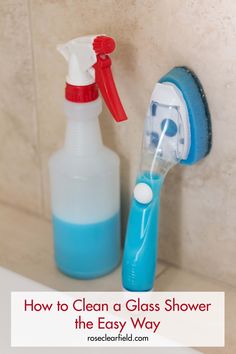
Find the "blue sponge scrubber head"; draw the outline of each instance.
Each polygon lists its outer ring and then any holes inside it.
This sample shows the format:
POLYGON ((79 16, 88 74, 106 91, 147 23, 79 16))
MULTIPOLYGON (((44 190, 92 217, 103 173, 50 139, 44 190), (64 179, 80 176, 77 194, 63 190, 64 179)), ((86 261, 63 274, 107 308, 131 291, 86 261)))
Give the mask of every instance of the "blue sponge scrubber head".
POLYGON ((196 75, 189 69, 185 67, 175 67, 159 80, 160 83, 169 82, 175 85, 182 92, 188 111, 191 138, 189 154, 186 160, 181 160, 180 164, 190 165, 194 164, 205 157, 210 152, 212 141, 211 120, 206 97, 201 84, 196 75))

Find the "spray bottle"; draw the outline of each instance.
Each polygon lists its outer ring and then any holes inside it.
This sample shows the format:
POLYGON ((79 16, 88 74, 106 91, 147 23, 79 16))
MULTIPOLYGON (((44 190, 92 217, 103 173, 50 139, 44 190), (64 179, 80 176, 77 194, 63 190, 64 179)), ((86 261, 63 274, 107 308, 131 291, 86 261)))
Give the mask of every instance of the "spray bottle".
POLYGON ((89 279, 104 275, 110 272, 118 265, 120 258, 120 193, 119 156, 103 145, 98 119, 102 106, 98 93, 99 89, 108 108, 117 122, 123 121, 127 119, 113 80, 111 69, 111 58, 107 55, 115 50, 115 43, 112 38, 102 35, 93 35, 74 39, 65 44, 58 46, 58 50, 68 62, 69 67, 66 82, 64 108, 67 119, 67 124, 64 147, 52 155, 49 161, 49 165, 54 243, 55 260, 58 268, 67 275, 77 278, 89 279))

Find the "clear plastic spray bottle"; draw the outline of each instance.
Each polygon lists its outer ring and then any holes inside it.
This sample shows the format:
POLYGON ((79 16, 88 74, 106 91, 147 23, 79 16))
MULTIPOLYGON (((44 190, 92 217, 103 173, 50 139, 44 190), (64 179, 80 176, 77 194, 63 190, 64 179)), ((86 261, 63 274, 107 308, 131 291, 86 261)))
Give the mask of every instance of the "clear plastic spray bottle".
POLYGON ((120 187, 119 158, 117 154, 103 145, 99 124, 98 117, 102 110, 101 100, 97 94, 99 89, 111 113, 117 122, 126 120, 127 118, 119 98, 113 79, 111 69, 111 61, 108 55, 115 49, 115 43, 112 38, 102 35, 93 35, 74 39, 63 45, 58 46, 58 50, 68 62, 68 75, 66 79, 65 99, 64 106, 67 123, 64 146, 50 157, 49 164, 55 259, 58 268, 69 276, 86 279, 98 277, 110 272, 118 265, 120 258, 120 187))

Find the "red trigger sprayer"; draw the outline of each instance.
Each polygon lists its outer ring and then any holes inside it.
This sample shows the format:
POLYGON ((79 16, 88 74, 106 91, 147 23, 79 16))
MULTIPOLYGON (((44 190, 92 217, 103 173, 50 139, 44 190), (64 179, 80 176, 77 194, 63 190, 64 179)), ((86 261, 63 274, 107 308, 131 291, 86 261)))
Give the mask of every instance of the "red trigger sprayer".
POLYGON ((115 41, 111 37, 99 36, 95 38, 93 44, 93 48, 97 55, 97 61, 94 65, 95 73, 95 80, 100 90, 108 108, 115 119, 118 122, 128 119, 121 102, 114 82, 112 73, 111 68, 111 58, 107 55, 113 52, 115 48, 115 41))
POLYGON ((63 45, 58 46, 59 51, 69 63, 69 70, 67 78, 66 91, 66 98, 71 101, 80 103, 91 101, 98 97, 97 85, 103 97, 105 102, 111 113, 117 122, 128 119, 126 115, 118 95, 111 70, 111 58, 107 55, 114 51, 115 47, 115 41, 110 37, 102 35, 92 36, 81 37, 74 39, 63 45))

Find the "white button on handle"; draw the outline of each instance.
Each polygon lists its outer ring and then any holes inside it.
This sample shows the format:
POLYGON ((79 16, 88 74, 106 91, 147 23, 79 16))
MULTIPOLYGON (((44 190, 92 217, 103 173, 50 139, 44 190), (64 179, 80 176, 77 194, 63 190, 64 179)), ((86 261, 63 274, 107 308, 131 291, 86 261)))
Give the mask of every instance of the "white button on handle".
POLYGON ((136 200, 138 202, 142 204, 147 204, 151 202, 153 198, 153 193, 151 188, 148 184, 144 183, 139 183, 135 186, 134 191, 134 197, 136 200))

